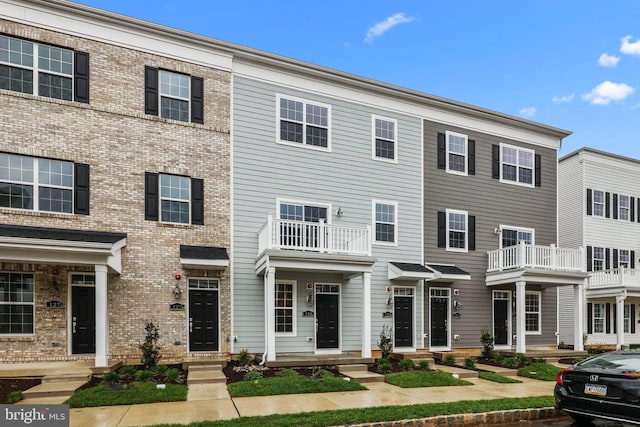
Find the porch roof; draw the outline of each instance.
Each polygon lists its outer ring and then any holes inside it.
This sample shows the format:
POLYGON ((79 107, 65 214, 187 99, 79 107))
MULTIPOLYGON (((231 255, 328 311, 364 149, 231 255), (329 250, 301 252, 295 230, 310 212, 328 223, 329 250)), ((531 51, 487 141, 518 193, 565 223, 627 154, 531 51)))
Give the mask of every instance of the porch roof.
POLYGON ((435 271, 439 276, 440 279, 463 280, 470 280, 470 274, 464 270, 452 264, 427 264, 428 268, 435 271))
POLYGON ((127 233, 103 232, 99 231, 66 229, 26 226, 6 224, 0 224, 0 260, 10 262, 27 262, 53 264, 105 265, 117 273, 121 273, 121 250, 126 244, 127 233))
POLYGON ((180 246, 180 261, 183 267, 189 269, 199 269, 212 270, 223 269, 229 266, 229 257, 226 248, 222 247, 182 245, 180 246))
POLYGON ((440 281, 469 280, 470 274, 452 264, 428 264, 424 265, 416 263, 394 262, 389 262, 388 269, 388 276, 389 280, 417 280, 440 281))
POLYGON ((283 250, 266 250, 256 258, 255 271, 257 275, 263 275, 268 267, 274 267, 280 270, 287 270, 291 271, 304 270, 321 272, 340 273, 349 276, 355 275, 366 272, 371 272, 376 261, 376 258, 369 256, 364 256, 295 251, 283 250))

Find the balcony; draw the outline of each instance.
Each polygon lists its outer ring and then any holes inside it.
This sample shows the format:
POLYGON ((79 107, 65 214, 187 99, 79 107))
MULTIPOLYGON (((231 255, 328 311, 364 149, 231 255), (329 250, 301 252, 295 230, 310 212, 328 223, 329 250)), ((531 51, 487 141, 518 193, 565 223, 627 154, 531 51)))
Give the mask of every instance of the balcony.
POLYGON ((567 272, 586 272, 586 257, 582 248, 578 249, 559 248, 554 245, 547 246, 531 245, 521 243, 515 246, 494 250, 488 252, 488 267, 487 272, 501 272, 506 270, 527 268, 567 272))
POLYGON ((592 272, 588 284, 588 290, 597 290, 623 287, 629 289, 640 290, 640 270, 623 268, 609 270, 597 271, 592 272))
POLYGON ((327 224, 323 221, 317 222, 311 222, 276 219, 269 215, 266 223, 259 229, 259 255, 268 250, 285 250, 337 255, 371 256, 371 233, 370 226, 363 226, 359 227, 327 224))

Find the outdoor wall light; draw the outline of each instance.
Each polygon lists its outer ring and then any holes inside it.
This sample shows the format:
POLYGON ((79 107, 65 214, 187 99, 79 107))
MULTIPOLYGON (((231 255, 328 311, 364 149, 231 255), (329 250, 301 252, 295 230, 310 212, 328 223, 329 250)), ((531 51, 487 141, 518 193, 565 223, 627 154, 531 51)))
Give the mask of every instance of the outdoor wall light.
POLYGON ((52 294, 57 294, 58 292, 58 284, 56 279, 54 277, 50 283, 50 290, 52 294))
POLYGON ((341 217, 343 215, 343 211, 341 207, 339 207, 336 212, 336 216, 341 217))
POLYGON ((173 292, 175 299, 180 299, 181 297, 182 291, 180 287, 179 286, 179 280, 181 279, 181 275, 179 274, 177 274, 174 276, 176 280, 175 288, 174 286, 172 293, 173 292))

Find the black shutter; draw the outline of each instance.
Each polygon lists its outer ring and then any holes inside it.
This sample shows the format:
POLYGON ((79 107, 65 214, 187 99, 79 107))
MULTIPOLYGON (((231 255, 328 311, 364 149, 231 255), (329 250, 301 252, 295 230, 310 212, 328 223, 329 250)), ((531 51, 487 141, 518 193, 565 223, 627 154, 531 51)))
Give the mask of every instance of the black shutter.
POLYGON ((612 255, 613 260, 612 267, 613 269, 617 269, 619 265, 618 256, 618 250, 616 249, 612 249, 612 255))
POLYGON ((616 304, 612 304, 613 310, 613 332, 614 334, 617 333, 617 306, 616 304))
POLYGON ((74 214, 89 215, 90 185, 90 168, 88 164, 75 163, 74 168, 74 214))
POLYGON ((495 179, 499 179, 500 177, 500 149, 499 145, 493 144, 492 147, 492 178, 495 179))
POLYGON ((191 220, 192 224, 204 225, 204 180, 192 178, 191 181, 191 188, 192 216, 191 220))
POLYGON ((612 196, 613 204, 613 219, 618 219, 618 195, 615 193, 613 193, 613 198, 612 196))
POLYGON ((535 164, 534 162, 535 176, 535 187, 541 187, 541 155, 539 154, 535 154, 534 158, 535 164))
POLYGON ((145 220, 158 221, 159 217, 159 177, 157 173, 145 172, 145 220))
POLYGON ((605 248, 605 269, 608 270, 611 268, 610 259, 610 248, 605 248))
POLYGON ((635 221, 635 198, 633 197, 629 197, 630 205, 630 221, 633 222, 635 221))
POLYGON ((468 174, 471 175, 475 175, 475 140, 468 140, 468 174))
POLYGON ((158 69, 153 67, 145 66, 145 114, 157 115, 159 114, 158 101, 158 69))
POLYGON ((592 191, 591 189, 587 189, 586 192, 586 214, 588 215, 592 215, 592 191))
POLYGON ((438 169, 446 169, 446 136, 442 133, 437 133, 437 155, 438 169))
POLYGON ((446 212, 438 211, 438 248, 446 248, 446 212))
POLYGON ((636 206, 637 206, 639 211, 638 214, 637 216, 636 214, 636 221, 639 222, 640 222, 640 198, 638 198, 637 201, 636 206))
POLYGON ((592 303, 587 303, 587 333, 592 335, 593 331, 593 323, 592 314, 593 312, 592 303))
POLYGON ((610 326, 611 313, 610 304, 606 303, 608 304, 605 304, 605 316, 606 332, 608 335, 611 331, 611 324, 610 326))
POLYGON ((85 52, 80 52, 76 51, 74 54, 74 99, 76 102, 89 103, 89 54, 85 52))
POLYGON ((587 271, 592 271, 592 263, 593 265, 592 258, 592 246, 587 246, 587 271))
POLYGON ((635 304, 630 304, 630 333, 635 333, 636 331, 636 327, 635 308, 635 304))
POLYGON ((611 193, 607 192, 605 194, 605 216, 606 218, 610 218, 610 194, 611 193))
POLYGON ((191 122, 196 123, 202 124, 204 119, 203 113, 204 109, 204 103, 203 96, 204 98, 203 78, 197 77, 191 77, 191 122))
POLYGON ((635 269, 635 251, 631 250, 633 251, 630 251, 630 267, 631 269, 635 269))
POLYGON ((475 251, 476 247, 475 230, 475 224, 476 220, 475 216, 468 215, 468 228, 469 232, 468 241, 468 250, 475 251))

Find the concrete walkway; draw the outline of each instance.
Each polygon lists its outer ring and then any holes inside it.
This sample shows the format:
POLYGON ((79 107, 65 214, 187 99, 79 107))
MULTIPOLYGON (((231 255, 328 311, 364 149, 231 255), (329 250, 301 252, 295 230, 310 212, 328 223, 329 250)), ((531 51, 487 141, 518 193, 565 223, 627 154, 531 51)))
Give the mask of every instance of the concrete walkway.
POLYGON ((552 395, 554 383, 523 378, 521 384, 501 384, 476 378, 464 378, 475 385, 469 386, 460 386, 404 389, 385 383, 369 383, 364 385, 370 389, 362 391, 252 397, 230 398, 225 384, 198 384, 190 386, 187 401, 179 402, 70 409, 70 426, 75 427, 84 427, 141 426, 168 423, 186 424, 196 421, 232 419, 244 416, 259 416, 277 414, 373 407, 392 405, 408 405, 424 403, 449 402, 464 400, 478 400, 517 397, 552 395))

